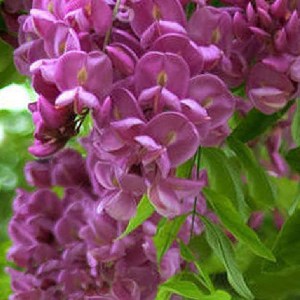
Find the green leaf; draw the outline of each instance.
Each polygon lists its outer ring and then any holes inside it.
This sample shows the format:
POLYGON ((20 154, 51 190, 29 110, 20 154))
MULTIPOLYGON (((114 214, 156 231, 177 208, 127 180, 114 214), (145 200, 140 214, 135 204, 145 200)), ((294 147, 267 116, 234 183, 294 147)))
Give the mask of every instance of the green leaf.
POLYGON ((202 148, 202 164, 206 169, 208 173, 209 181, 211 188, 217 191, 226 196, 231 200, 233 204, 243 216, 246 220, 247 216, 248 207, 245 202, 244 195, 242 187, 242 183, 240 175, 238 171, 235 167, 229 160, 221 149, 213 148, 202 148))
POLYGON ((291 149, 287 154, 285 158, 292 170, 293 170, 298 173, 300 173, 300 147, 296 147, 298 148, 291 149))
POLYGON ((177 235, 181 227, 185 221, 187 216, 186 215, 182 215, 175 218, 171 220, 163 219, 163 221, 160 226, 158 226, 156 234, 153 239, 157 252, 157 259, 159 265, 164 255, 168 250, 172 244, 173 242, 177 237, 177 235))
POLYGON ((267 207, 272 207, 274 204, 276 196, 271 182, 265 171, 256 159, 249 147, 248 147, 238 140, 230 136, 227 140, 229 146, 235 153, 239 159, 241 164, 244 168, 246 172, 248 181, 247 180, 247 184, 249 188, 250 194, 256 201, 262 204, 267 207))
POLYGON ((270 270, 272 271, 285 268, 300 267, 300 241, 299 237, 300 221, 300 210, 296 210, 293 215, 289 217, 283 226, 277 238, 273 248, 273 252, 278 260, 278 264, 265 264, 265 270, 270 270))
POLYGON ((176 177, 181 178, 190 178, 192 170, 194 163, 194 159, 190 159, 176 169, 176 177))
POLYGON ((293 202, 288 211, 288 214, 291 215, 299 208, 300 210, 300 205, 299 207, 300 201, 300 186, 298 186, 298 192, 293 201, 293 202))
POLYGON ((10 62, 10 63, 4 71, 0 73, 0 88, 2 88, 12 83, 19 83, 17 84, 23 83, 26 81, 26 77, 18 73, 14 65, 13 61, 10 62))
POLYGON ((239 213, 234 207, 228 198, 213 191, 206 188, 204 190, 204 194, 225 226, 237 239, 243 242, 257 255, 272 261, 276 260, 272 253, 260 240, 256 233, 248 226, 244 223, 239 213))
POLYGON ((171 296, 171 293, 168 291, 163 289, 159 289, 157 294, 155 300, 169 300, 171 296))
POLYGON ((181 241, 179 242, 180 246, 180 250, 182 258, 188 262, 190 262, 194 263, 196 267, 199 274, 202 278, 201 282, 211 293, 214 292, 214 287, 212 282, 210 278, 208 273, 202 268, 200 264, 195 257, 191 249, 185 244, 181 241))
POLYGON ((8 264, 5 258, 8 250, 11 245, 11 242, 6 240, 5 242, 1 242, 0 245, 0 287, 1 293, 0 299, 8 299, 10 294, 11 294, 10 282, 10 278, 8 274, 5 271, 5 266, 6 268, 8 264), (2 295, 3 298, 1 298, 2 295))
POLYGON ((15 83, 21 83, 25 82, 26 78, 26 77, 18 73, 15 67, 13 59, 13 49, 11 46, 1 39, 0 40, 0 54, 1 52, 0 61, 0 88, 2 88, 14 82, 15 83))
MULTIPOLYGON (((193 282, 181 280, 172 280, 167 282, 160 286, 160 290, 158 294, 162 292, 167 292, 179 295, 185 297, 189 299, 206 300, 229 300, 232 298, 231 297, 227 292, 219 290, 210 295, 205 295, 193 282)), ((170 298, 161 298, 161 295, 160 298, 156 297, 156 300, 168 299, 170 298)))
POLYGON ((247 299, 254 299, 252 292, 249 289, 245 282, 242 274, 238 268, 234 255, 233 249, 230 241, 221 230, 218 226, 213 223, 208 219, 201 217, 202 220, 206 226, 205 233, 208 243, 215 253, 217 257, 221 260, 225 267, 227 272, 228 281, 238 294, 247 299))
POLYGON ((300 195, 299 182, 296 181, 289 178, 283 177, 272 177, 270 178, 276 188, 276 206, 282 210, 285 211, 289 211, 293 205, 296 198, 300 195))
POLYGON ((136 214, 129 222, 126 229, 118 239, 120 239, 126 236, 136 229, 138 227, 152 215, 155 210, 153 206, 146 195, 144 195, 138 205, 136 214))
POLYGON ((215 291, 209 295, 204 294, 202 290, 193 282, 184 278, 184 273, 179 273, 171 278, 167 281, 161 285, 160 285, 158 293, 155 300, 166 300, 170 299, 171 294, 176 294, 185 297, 189 299, 206 300, 230 300, 231 296, 227 292, 220 290, 215 291))
POLYGON ((166 291, 172 293, 182 296, 187 297, 190 299, 194 299, 199 300, 204 296, 202 292, 199 289, 193 282, 175 279, 168 281, 162 285, 160 286, 160 290, 166 291))
POLYGON ((220 290, 218 290, 216 291, 210 295, 206 295, 201 297, 200 299, 203 300, 230 300, 232 299, 231 294, 230 296, 227 292, 220 290))
POLYGON ((56 194, 58 198, 62 199, 64 196, 65 192, 65 188, 64 188, 60 186, 54 186, 51 188, 52 192, 56 194))
POLYGON ((300 147, 300 103, 298 98, 297 105, 297 106, 295 114, 294 113, 291 129, 293 139, 298 147, 299 145, 300 147))
POLYGON ((270 115, 266 115, 255 109, 252 109, 233 132, 231 136, 240 140, 243 142, 247 142, 253 139, 263 133, 280 119, 289 109, 296 101, 292 100, 282 109, 275 113, 270 115))
POLYGON ((12 52, 13 54, 13 49, 10 45, 5 42, 0 38, 0 54, 1 52, 0 61, 0 73, 4 71, 8 66, 11 62, 13 57, 12 52))
POLYGON ((256 299, 263 300, 279 300, 283 299, 288 300, 299 300, 300 286, 299 282, 300 274, 300 267, 296 267, 294 268, 288 269, 281 272, 274 272, 270 273, 260 272, 255 272, 249 282, 252 289, 255 293, 256 299), (296 297, 292 297, 296 295, 296 297))

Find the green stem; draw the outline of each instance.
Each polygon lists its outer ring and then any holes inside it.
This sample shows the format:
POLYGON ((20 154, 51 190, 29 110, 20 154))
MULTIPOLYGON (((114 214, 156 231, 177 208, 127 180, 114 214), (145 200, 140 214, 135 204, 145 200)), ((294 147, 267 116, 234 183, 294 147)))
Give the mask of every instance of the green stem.
MULTIPOLYGON (((192 215, 192 221, 190 235, 190 240, 192 239, 194 230, 194 225, 197 211, 197 207, 198 197, 197 195, 194 200, 192 215)), ((200 171, 200 164, 201 152, 201 148, 199 148, 195 156, 196 164, 196 178, 199 179, 200 171)))

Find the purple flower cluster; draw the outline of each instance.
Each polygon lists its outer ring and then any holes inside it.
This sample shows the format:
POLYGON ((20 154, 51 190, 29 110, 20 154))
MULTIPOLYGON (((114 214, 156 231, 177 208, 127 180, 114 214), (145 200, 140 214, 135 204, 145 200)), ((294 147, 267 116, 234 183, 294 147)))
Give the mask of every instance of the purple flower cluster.
MULTIPOLYGON (((12 279, 12 286, 14 294, 10 299, 51 300, 67 299, 116 300, 125 300, 154 299, 158 284, 164 281, 180 270, 181 262, 178 246, 174 243, 164 257, 158 270, 156 259, 156 253, 152 239, 160 218, 156 213, 132 234, 120 240, 117 239, 126 227, 126 223, 113 219, 107 213, 97 213, 98 197, 91 188, 84 161, 79 153, 67 148, 49 161, 29 163, 26 167, 26 175, 28 182, 39 189, 31 193, 19 190, 13 206, 14 215, 9 225, 9 232, 13 245, 8 254, 9 259, 16 263, 23 271, 12 269, 8 269, 12 279), (64 194, 61 199, 51 190, 56 186, 64 187, 64 194)), ((182 229, 180 235, 183 239, 187 239, 190 231, 190 223, 188 220, 182 229)), ((196 225, 195 231, 200 233, 202 228, 196 225)))
POLYGON ((300 26, 300 7, 298 1, 286 0, 276 0, 272 1, 260 0, 251 1, 245 0, 236 1, 226 0, 221 1, 235 7, 226 7, 231 15, 231 32, 234 37, 231 49, 227 56, 230 59, 226 63, 238 72, 239 80, 239 84, 245 82, 248 97, 254 106, 265 114, 271 114, 284 107, 289 100, 299 96, 299 84, 300 26))
MULTIPOLYGON (((209 5, 209 1, 163 0, 33 0, 29 14, 20 16, 19 48, 15 50, 15 63, 20 72, 30 77, 39 99, 29 106, 35 126, 34 143, 29 149, 30 153, 43 160, 27 164, 25 171, 28 182, 39 189, 35 193, 19 192, 14 204, 14 216, 8 228, 14 244, 9 253, 9 258, 26 271, 10 270, 15 294, 12 299, 58 299, 125 300, 154 299, 159 284, 180 270, 181 262, 178 247, 175 241, 164 257, 159 270, 156 263, 156 252, 152 239, 161 216, 172 218, 195 211, 214 219, 214 215, 208 212, 201 190, 207 183, 206 173, 193 168, 200 154, 199 147, 219 146, 230 133, 228 121, 236 111, 247 112, 253 107, 266 114, 271 114, 281 109, 293 98, 299 95, 300 69, 300 6, 297 1, 281 0, 270 1, 222 0, 223 6, 217 8, 209 5), (133 216, 143 195, 147 195, 156 212, 135 231, 121 240, 117 239, 133 216), (72 137, 77 135, 84 120, 90 111, 93 119, 93 129, 83 142, 88 154, 85 160, 75 151, 62 149, 72 137), (190 178, 178 178, 178 168, 191 161, 190 178), (231 90, 245 86, 247 100, 236 97, 231 90), (61 201, 50 189, 57 186, 64 187, 65 193, 61 201), (187 15, 192 3, 195 10, 187 15)), ((280 125, 268 139, 267 148, 271 158, 271 170, 278 174, 283 174, 288 170, 278 153, 284 125, 280 125)), ((200 234, 203 228, 200 222, 189 215, 179 234, 183 241, 188 242, 191 234, 200 234)), ((16 1, 14 5, 7 7, 12 13, 27 7, 29 2, 16 1)))
POLYGON ((28 150, 37 157, 48 157, 63 147, 69 139, 76 134, 89 109, 93 113, 94 129, 87 143, 90 171, 94 186, 101 196, 101 202, 98 208, 99 213, 103 210, 115 219, 128 220, 134 215, 137 203, 143 194, 147 193, 156 210, 163 216, 174 217, 186 211, 185 203, 199 194, 202 184, 198 179, 192 180, 176 178, 175 169, 194 156, 199 146, 219 145, 229 133, 228 120, 234 112, 235 99, 223 81, 215 74, 209 73, 220 61, 227 43, 199 39, 195 34, 195 26, 201 26, 195 18, 205 8, 200 5, 193 17, 188 22, 182 3, 176 0, 114 1, 34 1, 29 15, 21 18, 20 46, 15 52, 15 62, 22 73, 32 76, 33 86, 39 95, 38 101, 30 106, 35 124, 35 142, 28 150))

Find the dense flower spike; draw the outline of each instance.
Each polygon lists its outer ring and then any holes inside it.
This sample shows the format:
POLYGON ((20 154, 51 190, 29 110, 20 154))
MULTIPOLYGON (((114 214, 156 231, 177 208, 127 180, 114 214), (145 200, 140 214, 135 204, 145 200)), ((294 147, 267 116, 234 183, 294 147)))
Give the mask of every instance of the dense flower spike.
MULTIPOLYGON (((156 247, 153 239, 162 218, 171 220, 185 217, 178 237, 187 244, 194 235, 201 234, 205 226, 194 215, 204 215, 217 223, 219 219, 208 209, 202 188, 209 185, 206 170, 200 170, 201 147, 214 147, 222 145, 235 126, 253 107, 268 116, 291 106, 287 118, 273 126, 265 142, 265 154, 261 161, 272 176, 283 176, 291 172, 279 152, 283 149, 296 148, 289 129, 295 109, 291 104, 300 94, 300 6, 297 1, 287 0, 222 0, 218 1, 194 0, 30 0, 24 1, 3 1, 3 15, 11 32, 19 30, 19 47, 14 51, 15 64, 21 73, 31 78, 33 87, 38 96, 36 102, 29 105, 35 127, 34 140, 28 151, 39 159, 26 165, 25 172, 28 183, 38 189, 32 193, 19 191, 14 203, 14 214, 8 229, 14 243, 7 256, 23 270, 8 270, 12 277, 13 299, 30 299, 151 300, 155 298, 158 285, 186 268, 181 259, 178 242, 174 241, 158 266, 156 247), (154 212, 141 226, 124 238, 118 239, 136 213, 141 201, 146 198, 154 212), (93 123, 90 134, 80 141, 87 152, 85 160, 77 151, 63 149, 70 139, 76 136, 89 112, 93 123), (60 199, 54 192, 59 186, 64 188, 64 195, 60 199), (180 172, 183 165, 188 172, 183 177, 180 172), (20 16, 16 24, 16 17, 23 11, 29 12, 20 16), (220 5, 215 7, 211 4, 216 2, 220 5)), ((243 217, 249 217, 249 225, 255 229, 259 228, 264 216, 263 211, 246 216, 247 207, 242 211, 243 217)), ((273 212, 277 229, 281 228, 284 218, 278 209, 274 207, 273 212)), ((254 148, 259 141, 255 140, 248 144, 254 148)), ((225 229, 231 239, 235 241, 235 237, 225 229)))
MULTIPOLYGON (((6 270, 11 274, 14 294, 11 299, 79 299, 132 299, 136 300, 149 299, 154 299, 159 283, 166 280, 180 270, 181 261, 178 246, 175 242, 163 258, 159 271, 156 261, 156 252, 151 238, 155 232, 159 217, 155 214, 146 223, 132 234, 120 240, 116 240, 126 226, 126 214, 114 204, 106 205, 104 211, 99 211, 98 202, 100 197, 100 204, 107 201, 100 196, 94 194, 86 170, 85 162, 79 153, 73 150, 67 149, 47 161, 30 163, 26 166, 26 174, 30 184, 40 188, 32 193, 19 190, 14 203, 14 215, 9 225, 9 233, 13 241, 13 245, 8 254, 9 258, 25 271, 10 269, 6 270), (55 186, 65 187, 64 194, 61 200, 51 189, 55 186)), ((172 185, 177 187, 177 196, 181 198, 184 193, 190 196, 195 196, 198 192, 198 185, 176 179, 169 179, 160 185, 160 193, 163 189, 172 193, 172 185), (187 191, 181 189, 186 184, 187 191)), ((103 163, 97 163, 96 177, 109 194, 117 192, 117 188, 111 180, 111 176, 116 176, 109 171, 110 166, 103 163)), ((139 189, 141 194, 145 188, 138 181, 134 182, 134 175, 126 175, 132 178, 117 178, 126 193, 139 189)), ((187 233, 192 229, 189 218, 185 224, 185 229, 180 234, 183 239, 187 239, 187 233)), ((207 210, 204 202, 199 202, 199 213, 206 214, 207 210)), ((200 224, 195 224, 194 231, 199 234, 202 230, 200 224)), ((131 197, 123 196, 123 202, 130 201, 131 197)), ((190 204, 186 203, 186 210, 190 204)))
MULTIPOLYGON (((77 128, 77 114, 82 120, 88 108, 94 111, 94 121, 101 127, 99 139, 116 131, 115 125, 110 122, 137 116, 135 112, 140 111, 138 118, 146 124, 154 117, 167 111, 182 113, 197 127, 199 136, 198 145, 219 144, 225 136, 217 140, 205 141, 207 133, 217 127, 226 127, 226 123, 234 110, 234 99, 219 77, 196 77, 203 72, 214 69, 220 69, 224 54, 229 55, 232 48, 232 37, 225 31, 232 30, 230 15, 216 9, 200 6, 189 21, 185 17, 182 4, 178 1, 146 1, 138 2, 126 1, 76 1, 65 2, 55 1, 33 1, 33 8, 28 16, 21 19, 20 40, 21 46, 15 51, 15 60, 20 72, 32 76, 34 89, 41 95, 34 111, 39 113, 40 121, 35 124, 43 124, 43 131, 36 135, 36 140, 30 152, 38 156, 48 156, 62 147, 69 138, 76 134, 76 130, 64 132, 70 127, 77 128), (199 27, 198 20, 202 15, 211 19, 211 34, 216 38, 199 39, 193 34, 194 26, 199 27), (118 103, 127 101, 129 94, 134 108, 127 108, 126 117, 122 114, 118 103), (48 133, 54 128, 48 122, 59 118, 62 122, 55 129, 60 128, 58 133, 48 133), (195 89, 202 90, 209 81, 211 86, 209 94, 200 96, 195 89), (225 109, 215 108, 223 96, 225 100, 223 105, 225 109), (115 96, 119 88, 125 89, 121 95, 115 96), (111 114, 108 110, 112 110, 115 118, 111 119, 111 114), (132 17, 125 18, 126 13, 132 17), (225 30, 223 35, 219 30, 225 30)), ((134 141, 131 146, 136 147, 134 141)))

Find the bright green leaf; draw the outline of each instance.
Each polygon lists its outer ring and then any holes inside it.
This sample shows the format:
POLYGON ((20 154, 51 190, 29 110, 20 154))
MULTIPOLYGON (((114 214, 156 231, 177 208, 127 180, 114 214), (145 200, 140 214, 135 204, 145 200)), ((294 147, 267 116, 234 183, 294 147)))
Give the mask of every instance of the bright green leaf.
POLYGON ((214 291, 214 287, 212 282, 210 278, 208 273, 202 268, 200 264, 197 260, 192 251, 188 246, 181 241, 179 242, 180 246, 180 250, 182 258, 188 262, 192 262, 194 263, 196 267, 198 272, 202 278, 201 283, 208 288, 209 291, 212 292, 214 291))
POLYGON ((65 193, 65 189, 63 187, 59 186, 54 186, 51 188, 52 192, 54 192, 57 196, 57 197, 61 199, 63 198, 65 193))
POLYGON ((0 242, 0 291, 1 291, 0 295, 0 299, 8 299, 10 294, 11 294, 10 282, 10 278, 8 274, 5 271, 5 267, 7 267, 6 255, 9 247, 11 246, 11 242, 10 241, 0 242))
POLYGON ((152 215, 155 210, 153 206, 146 195, 144 195, 139 203, 137 207, 136 215, 130 220, 128 225, 126 229, 118 239, 120 239, 126 236, 136 229, 138 227, 152 215))
POLYGON ((276 196, 271 182, 266 172, 256 159, 253 153, 250 148, 245 145, 241 142, 231 137, 227 141, 229 146, 235 153, 239 159, 246 172, 248 181, 247 180, 247 184, 249 188, 250 194, 256 201, 268 207, 272 207, 274 204, 276 196))
POLYGON ((171 220, 164 219, 160 226, 158 226, 156 234, 153 239, 157 252, 157 260, 160 265, 160 263, 164 255, 168 250, 172 244, 173 242, 177 237, 177 235, 181 227, 185 221, 187 216, 183 215, 175 218, 171 220))
POLYGON ((273 250, 274 254, 278 260, 278 264, 270 264, 272 263, 265 264, 265 269, 270 271, 286 268, 290 268, 298 266, 300 267, 300 241, 299 237, 300 221, 300 210, 296 210, 293 215, 288 218, 282 228, 276 240, 273 250))
POLYGON ((194 163, 194 159, 190 159, 180 166, 176 168, 176 177, 181 178, 190 178, 192 170, 194 163))
POLYGON ((178 295, 186 297, 190 299, 194 299, 198 300, 202 299, 203 295, 203 294, 199 289, 193 282, 180 280, 172 280, 167 282, 160 286, 160 289, 164 291, 170 292, 178 295))
POLYGON ((156 297, 156 300, 160 300, 169 299, 169 294, 167 297, 167 292, 176 294, 185 297, 189 299, 204 300, 229 300, 232 298, 231 297, 227 292, 219 290, 214 292, 210 295, 205 295, 193 282, 181 280, 176 278, 177 279, 172 279, 161 285, 159 289, 159 294, 158 292, 159 297, 156 297), (163 296, 162 293, 166 293, 163 296))
POLYGON ((240 140, 243 142, 247 142, 254 139, 254 138, 263 133, 280 119, 289 109, 293 105, 295 101, 291 100, 285 107, 279 111, 275 113, 270 115, 266 115, 256 109, 252 109, 233 132, 231 136, 240 140))
POLYGON ((289 216, 290 215, 294 214, 294 212, 299 208, 300 210, 300 185, 298 188, 298 192, 295 198, 294 199, 294 200, 288 211, 289 216))
POLYGON ((225 234, 221 230, 218 226, 211 222, 210 220, 203 217, 202 220, 205 224, 205 232, 208 243, 215 253, 217 257, 221 260, 225 267, 227 272, 228 281, 238 294, 247 299, 254 299, 252 292, 249 289, 245 282, 242 274, 238 268, 234 255, 233 249, 231 243, 225 234))
POLYGON ((297 145, 298 146, 300 146, 300 103, 298 98, 297 104, 297 108, 295 114, 294 113, 291 129, 293 139, 297 145))
POLYGON ((248 210, 247 206, 245 202, 244 195, 242 187, 242 183, 240 175, 238 171, 235 167, 229 160, 221 149, 213 148, 202 148, 202 159, 201 163, 206 169, 208 173, 209 181, 211 188, 223 194, 229 198, 233 203, 233 204, 243 216, 246 220, 248 210))
POLYGON ((296 181, 286 177, 273 177, 269 178, 271 179, 273 183, 276 188, 276 206, 280 209, 284 211, 286 211, 290 210, 295 200, 298 196, 300 191, 299 186, 299 182, 296 181))
POLYGON ((206 295, 201 297, 199 300, 230 300, 232 299, 231 294, 230 296, 227 292, 220 290, 218 290, 216 291, 210 295, 206 295))
POLYGON ((234 207, 231 202, 228 198, 209 189, 205 189, 204 194, 225 226, 237 239, 243 242, 257 255, 272 261, 275 261, 275 258, 272 253, 260 240, 256 233, 248 226, 244 223, 239 213, 234 207))
POLYGON ((155 300, 169 300, 171 296, 171 293, 168 291, 163 289, 159 289, 156 296, 155 300))

